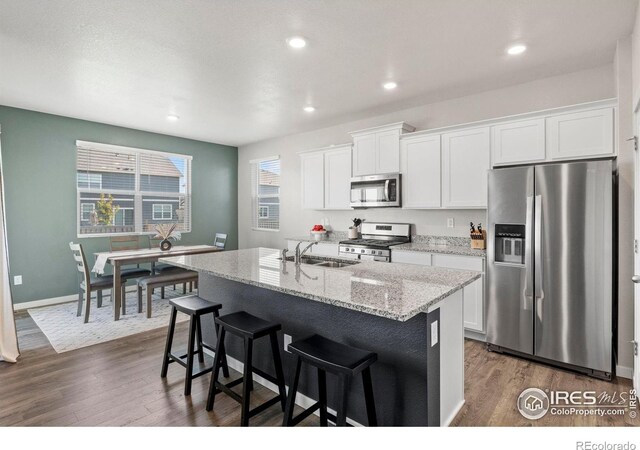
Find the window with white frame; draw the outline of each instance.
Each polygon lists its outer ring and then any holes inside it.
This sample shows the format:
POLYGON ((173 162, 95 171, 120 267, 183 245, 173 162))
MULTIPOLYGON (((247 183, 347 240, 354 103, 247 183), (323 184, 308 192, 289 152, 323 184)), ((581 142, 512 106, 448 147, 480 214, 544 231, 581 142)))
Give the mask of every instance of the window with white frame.
POLYGON ((256 160, 250 162, 252 175, 251 179, 252 185, 252 227, 257 230, 279 231, 280 203, 280 160, 278 156, 256 160))
POLYGON ((191 156, 81 141, 77 141, 76 183, 77 187, 78 221, 78 236, 114 234, 135 234, 154 233, 157 224, 171 221, 177 223, 177 229, 182 232, 191 232, 191 156))
POLYGON ((152 204, 152 214, 154 220, 171 220, 173 217, 173 205, 169 204, 152 204))

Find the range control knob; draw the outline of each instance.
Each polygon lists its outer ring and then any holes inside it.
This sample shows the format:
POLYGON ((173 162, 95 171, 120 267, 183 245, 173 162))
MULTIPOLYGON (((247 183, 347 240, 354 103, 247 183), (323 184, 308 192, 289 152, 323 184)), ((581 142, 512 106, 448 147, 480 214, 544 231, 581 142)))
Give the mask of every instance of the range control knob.
POLYGON ((363 249, 361 251, 362 255, 363 254, 367 251, 363 249))

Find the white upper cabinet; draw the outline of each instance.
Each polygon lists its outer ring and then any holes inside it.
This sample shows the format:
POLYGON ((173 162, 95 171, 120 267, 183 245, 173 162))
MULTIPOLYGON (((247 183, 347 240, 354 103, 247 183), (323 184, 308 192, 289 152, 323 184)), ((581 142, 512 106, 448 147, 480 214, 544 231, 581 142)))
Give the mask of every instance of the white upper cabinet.
POLYGON ((305 209, 324 209, 324 154, 320 152, 311 153, 301 154, 302 199, 302 207, 305 209))
POLYGON ((372 174, 376 173, 376 137, 374 133, 373 135, 358 136, 353 138, 353 175, 358 176, 372 174))
POLYGON ((545 118, 538 118, 538 119, 519 121, 496 125, 491 128, 492 134, 492 158, 494 166, 530 162, 545 161, 545 118))
POLYGON ((403 133, 414 131, 415 128, 403 122, 393 124, 349 133, 353 136, 353 176, 358 176, 389 173, 395 173, 400 171, 400 137, 403 133))
POLYGON ((487 172, 490 167, 490 127, 483 127, 442 134, 442 174, 443 178, 442 195, 442 206, 448 208, 486 208, 487 202, 487 172))
POLYGON ((400 157, 399 153, 400 139, 400 130, 391 130, 384 132, 376 133, 377 158, 376 163, 376 173, 396 173, 400 171, 400 157))
POLYGON ((324 209, 338 210, 345 209, 351 209, 350 204, 350 190, 351 168, 351 145, 349 145, 324 152, 324 177, 325 175, 324 188, 325 192, 324 197, 324 209))
POLYGON ((402 207, 407 208, 441 208, 441 150, 440 135, 429 135, 402 140, 400 153, 402 180, 402 207))
POLYGON ((614 141, 614 108, 602 108, 553 116, 546 118, 547 137, 546 142, 549 155, 552 160, 584 158, 606 156, 614 156, 615 152, 614 141))
POLYGON ((335 210, 350 209, 351 149, 351 143, 307 152, 301 153, 302 203, 303 209, 310 209, 319 210, 328 209, 335 210))

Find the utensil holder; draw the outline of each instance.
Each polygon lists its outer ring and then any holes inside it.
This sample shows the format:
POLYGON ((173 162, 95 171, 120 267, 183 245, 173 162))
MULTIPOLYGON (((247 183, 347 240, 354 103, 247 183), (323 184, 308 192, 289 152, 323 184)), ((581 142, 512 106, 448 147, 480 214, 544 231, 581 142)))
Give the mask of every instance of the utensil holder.
POLYGON ((358 229, 356 228, 349 228, 348 231, 348 238, 351 239, 357 239, 358 237, 358 229))

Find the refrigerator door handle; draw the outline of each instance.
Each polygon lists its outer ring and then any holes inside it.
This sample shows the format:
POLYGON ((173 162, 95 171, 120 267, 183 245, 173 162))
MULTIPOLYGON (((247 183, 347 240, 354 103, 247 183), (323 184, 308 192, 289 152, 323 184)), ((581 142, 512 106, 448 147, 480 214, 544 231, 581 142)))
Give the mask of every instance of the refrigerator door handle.
POLYGON ((542 321, 542 310, 544 297, 543 282, 542 251, 542 195, 535 195, 535 228, 534 241, 534 264, 535 282, 534 289, 536 293, 536 314, 539 320, 542 321))
POLYGON ((532 239, 533 235, 532 231, 533 227, 533 196, 527 196, 526 203, 525 241, 525 284, 523 292, 523 299, 524 301, 523 310, 532 310, 533 296, 533 262, 532 239))

